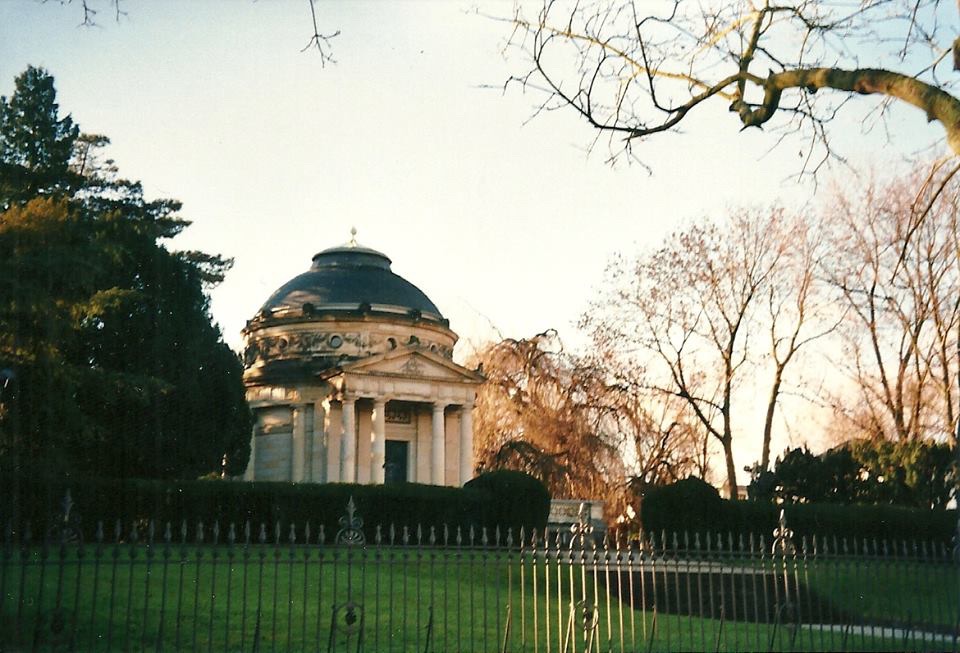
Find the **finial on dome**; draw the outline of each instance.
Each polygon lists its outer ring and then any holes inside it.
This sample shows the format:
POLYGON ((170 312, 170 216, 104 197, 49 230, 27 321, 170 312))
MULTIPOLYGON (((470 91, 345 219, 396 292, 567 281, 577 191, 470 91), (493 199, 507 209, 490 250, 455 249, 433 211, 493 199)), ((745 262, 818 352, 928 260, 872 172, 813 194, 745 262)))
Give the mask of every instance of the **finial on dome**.
POLYGON ((353 247, 357 247, 358 245, 356 238, 357 230, 355 226, 350 229, 351 238, 348 243, 348 246, 353 247))

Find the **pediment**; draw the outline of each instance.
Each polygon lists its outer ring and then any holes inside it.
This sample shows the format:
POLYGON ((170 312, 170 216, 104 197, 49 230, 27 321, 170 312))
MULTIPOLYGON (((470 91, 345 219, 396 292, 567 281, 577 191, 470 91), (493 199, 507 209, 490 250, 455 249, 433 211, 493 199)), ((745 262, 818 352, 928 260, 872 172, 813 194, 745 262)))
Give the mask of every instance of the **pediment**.
POLYGON ((341 367, 342 372, 357 373, 405 378, 418 378, 460 382, 479 383, 483 381, 483 377, 477 373, 461 366, 446 358, 432 353, 412 350, 401 350, 367 358, 341 367))

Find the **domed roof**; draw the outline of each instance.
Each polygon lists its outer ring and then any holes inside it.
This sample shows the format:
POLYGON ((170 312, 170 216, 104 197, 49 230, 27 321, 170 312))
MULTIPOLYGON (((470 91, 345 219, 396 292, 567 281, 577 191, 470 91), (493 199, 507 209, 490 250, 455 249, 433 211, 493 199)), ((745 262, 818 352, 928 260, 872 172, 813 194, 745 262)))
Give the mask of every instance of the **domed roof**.
POLYGON ((312 258, 313 264, 309 270, 291 279, 272 294, 261 308, 260 315, 282 317, 286 314, 299 314, 305 316, 318 316, 343 313, 380 314, 409 317, 446 323, 438 308, 419 288, 391 271, 391 261, 384 253, 359 245, 353 237, 348 243, 321 251, 312 258))

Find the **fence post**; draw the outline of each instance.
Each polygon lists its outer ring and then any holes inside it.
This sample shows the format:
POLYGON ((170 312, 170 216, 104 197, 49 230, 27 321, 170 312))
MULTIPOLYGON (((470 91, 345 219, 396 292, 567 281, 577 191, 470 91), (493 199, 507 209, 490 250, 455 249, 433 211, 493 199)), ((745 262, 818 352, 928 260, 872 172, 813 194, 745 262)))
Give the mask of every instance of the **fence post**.
POLYGON ((783 622, 793 617, 794 607, 790 599, 791 595, 789 581, 788 557, 794 554, 795 550, 793 542, 793 532, 786 524, 785 509, 781 508, 779 515, 777 528, 773 532, 772 554, 776 565, 777 556, 779 556, 782 570, 783 587, 782 602, 777 608, 777 615, 783 615, 784 619, 778 618, 778 622, 783 622))

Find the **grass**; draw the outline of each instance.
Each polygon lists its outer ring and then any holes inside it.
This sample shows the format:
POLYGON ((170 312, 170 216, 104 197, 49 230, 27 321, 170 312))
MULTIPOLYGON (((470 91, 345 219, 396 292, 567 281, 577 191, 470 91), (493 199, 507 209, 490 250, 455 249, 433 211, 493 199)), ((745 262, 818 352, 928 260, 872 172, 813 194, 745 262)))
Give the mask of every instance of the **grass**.
MULTIPOLYGON (((570 590, 601 605, 595 629, 586 631, 608 650, 656 650, 897 650, 932 647, 898 634, 882 638, 876 629, 805 627, 702 618, 630 608, 613 598, 607 601, 602 584, 565 564, 535 565, 520 565, 515 554, 465 549, 451 551, 411 548, 354 550, 316 547, 153 547, 120 545, 102 547, 99 557, 89 545, 78 565, 76 548, 69 547, 63 561, 55 549, 44 559, 40 549, 6 551, 0 562, 0 650, 74 650, 223 651, 253 650, 256 641, 261 651, 354 650, 387 651, 499 651, 506 639, 508 651, 560 651, 570 632, 570 590)), ((856 565, 820 561, 797 569, 813 587, 865 621, 902 615, 905 602, 937 623, 946 624, 957 615, 956 566, 873 562, 856 565)), ((577 650, 583 650, 580 604, 575 611, 577 650)))

